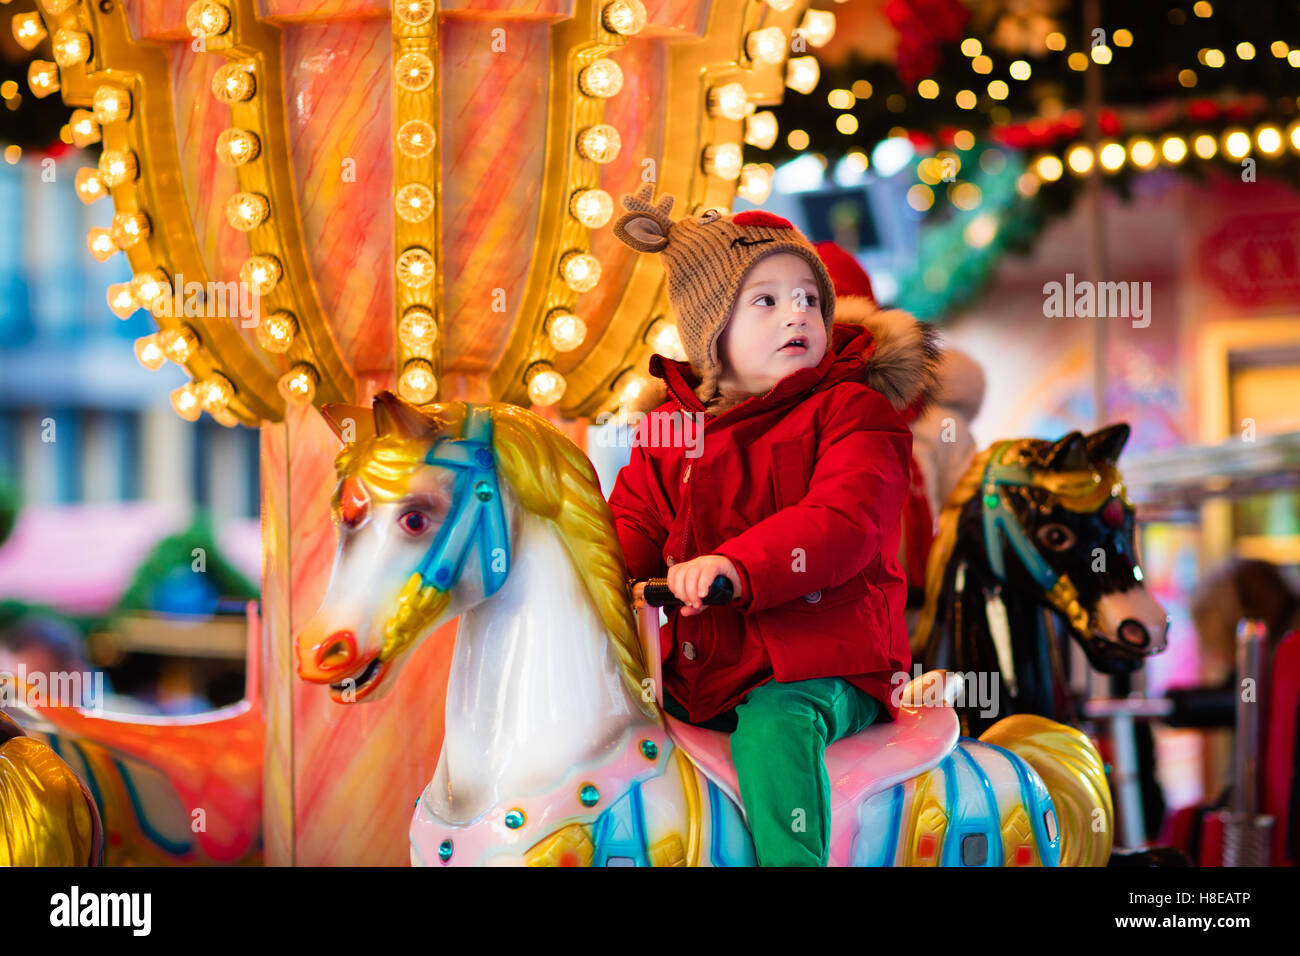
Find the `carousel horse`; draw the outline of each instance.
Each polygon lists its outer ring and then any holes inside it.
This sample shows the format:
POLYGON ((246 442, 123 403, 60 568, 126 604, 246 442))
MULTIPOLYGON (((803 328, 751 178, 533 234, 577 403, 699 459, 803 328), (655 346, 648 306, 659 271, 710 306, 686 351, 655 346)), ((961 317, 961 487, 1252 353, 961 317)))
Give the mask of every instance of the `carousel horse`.
POLYGON ((1054 442, 1032 439, 1001 441, 976 457, 945 504, 928 564, 926 603, 912 641, 913 656, 927 667, 997 675, 995 707, 959 706, 963 733, 981 733, 994 719, 1011 714, 1035 714, 1067 723, 1078 723, 1069 698, 1064 652, 1069 635, 1079 642, 1092 668, 1104 673, 1129 673, 1166 647, 1167 613, 1147 592, 1134 542, 1134 513, 1115 463, 1129 436, 1129 425, 1120 423, 1086 436, 1075 431, 1054 442))
POLYGON ((102 856, 102 827, 94 800, 73 771, 50 747, 30 736, 12 719, 0 712, 0 866, 82 866, 99 864, 102 856))
MULTIPOLYGON (((77 707, 42 704, 20 684, 16 703, 7 704, 4 709, 21 721, 29 736, 84 783, 103 826, 103 862, 108 866, 157 866, 261 863, 262 757, 264 733, 259 680, 259 622, 250 608, 248 670, 245 701, 209 712, 182 716, 158 716, 106 713, 77 707)), ((0 793, 0 814, 5 810, 0 793)))
MULTIPOLYGON (((447 687, 444 743, 434 776, 416 803, 411 825, 411 860, 415 865, 751 865, 756 861, 724 735, 672 721, 658 706, 659 683, 648 672, 610 512, 587 456, 541 418, 515 406, 446 403, 417 408, 383 392, 371 408, 335 405, 322 409, 334 432, 348 443, 338 457, 333 510, 341 538, 323 605, 295 639, 299 674, 342 704, 378 699, 392 687, 410 650, 445 621, 460 616, 447 687)), ((826 756, 832 786, 831 865, 1103 865, 1110 853, 1112 808, 1099 755, 1083 733, 1027 714, 1001 722, 979 740, 961 739, 942 674, 929 674, 903 688, 899 718, 831 745, 826 756)), ((394 794, 394 811, 409 797, 394 794)))

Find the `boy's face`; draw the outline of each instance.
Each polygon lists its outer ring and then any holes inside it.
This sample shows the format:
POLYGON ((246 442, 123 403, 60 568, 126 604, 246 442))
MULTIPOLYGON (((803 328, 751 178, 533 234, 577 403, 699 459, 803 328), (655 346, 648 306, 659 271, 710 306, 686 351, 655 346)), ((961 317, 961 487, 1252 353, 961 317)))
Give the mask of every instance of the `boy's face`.
POLYGON ((819 365, 826 351, 826 335, 818 284, 807 261, 791 253, 777 253, 761 259, 747 273, 728 322, 718 341, 718 352, 721 365, 720 386, 738 388, 753 394, 765 393, 785 377, 800 369, 819 365))

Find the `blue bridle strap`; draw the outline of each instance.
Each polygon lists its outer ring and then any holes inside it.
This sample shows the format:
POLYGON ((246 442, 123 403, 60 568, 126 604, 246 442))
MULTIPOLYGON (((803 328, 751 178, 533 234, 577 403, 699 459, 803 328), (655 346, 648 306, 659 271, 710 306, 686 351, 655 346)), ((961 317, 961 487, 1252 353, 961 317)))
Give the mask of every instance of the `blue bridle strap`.
POLYGON ((425 585, 440 591, 450 591, 459 580, 470 548, 477 543, 485 596, 491 596, 505 583, 510 563, 510 546, 493 452, 491 411, 486 405, 468 404, 462 439, 440 439, 424 457, 427 464, 457 471, 450 512, 417 569, 425 585))
POLYGON ((1001 487, 1008 486, 1025 486, 1032 483, 1032 476, 1028 468, 1018 463, 1003 464, 999 462, 1012 441, 998 444, 991 453, 983 476, 982 507, 986 554, 992 570, 999 581, 1005 581, 1006 574, 1002 545, 1002 538, 1008 542, 1030 575, 1045 593, 1050 593, 1060 577, 1028 539, 1021 524, 1012 511, 1001 487))

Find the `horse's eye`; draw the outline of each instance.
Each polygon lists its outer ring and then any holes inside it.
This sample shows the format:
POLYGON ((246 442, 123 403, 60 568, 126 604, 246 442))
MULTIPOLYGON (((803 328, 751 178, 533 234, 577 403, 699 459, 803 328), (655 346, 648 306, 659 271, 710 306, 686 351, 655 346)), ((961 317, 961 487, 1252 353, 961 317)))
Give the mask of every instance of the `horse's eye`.
POLYGON ((398 520, 399 526, 408 534, 412 536, 418 536, 427 531, 431 523, 429 518, 423 512, 414 510, 403 513, 398 520))
POLYGON ((1076 540, 1074 533, 1066 526, 1058 523, 1046 524, 1038 530, 1037 537, 1043 545, 1054 551, 1065 551, 1072 547, 1076 540))

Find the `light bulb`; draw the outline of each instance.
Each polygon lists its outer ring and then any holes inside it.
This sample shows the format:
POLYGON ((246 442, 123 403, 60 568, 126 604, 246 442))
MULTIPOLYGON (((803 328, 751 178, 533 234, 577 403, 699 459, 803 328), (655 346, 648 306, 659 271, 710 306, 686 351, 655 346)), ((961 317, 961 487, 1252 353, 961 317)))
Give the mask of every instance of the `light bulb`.
POLYGON ((228 166, 234 167, 242 165, 256 158, 260 152, 260 139, 254 134, 243 129, 231 128, 225 130, 218 136, 216 144, 216 154, 220 162, 228 166))
POLYGON ((1226 134, 1223 140, 1223 151, 1234 160, 1239 160, 1245 157, 1251 150, 1251 140, 1249 134, 1241 130, 1232 130, 1226 134))
POLYGON ((1054 182, 1061 178, 1063 171, 1063 165, 1058 157, 1049 154, 1039 157, 1036 161, 1034 167, 1040 179, 1049 182, 1054 182))
POLYGON ((95 120, 94 116, 90 111, 78 109, 73 111, 69 124, 72 137, 73 145, 79 148, 84 148, 99 142, 101 138, 100 126, 95 120))
POLYGON ((833 12, 818 10, 808 10, 805 14, 798 29, 799 33, 805 37, 810 45, 816 48, 822 47, 834 36, 836 25, 836 18, 833 12))
POLYGON ((394 12, 403 23, 409 26, 420 26, 427 22, 431 19, 435 9, 433 0, 395 0, 393 7, 394 12))
POLYGON ((633 369, 625 369, 615 381, 613 388, 620 402, 624 404, 630 403, 638 397, 647 385, 645 378, 633 369))
POLYGON ((122 249, 129 249, 141 241, 148 238, 151 233, 151 225, 148 217, 142 212, 120 212, 114 215, 110 231, 114 242, 122 249))
POLYGON ((167 329, 159 333, 159 343, 165 356, 178 365, 182 365, 191 358, 200 345, 197 336, 191 327, 187 325, 182 325, 175 328, 167 329))
POLYGON ((190 34, 194 36, 214 37, 224 33, 230 25, 230 12, 226 6, 213 0, 199 0, 186 9, 186 25, 190 34))
POLYGON ((24 50, 32 51, 46 38, 47 32, 38 13, 31 12, 15 15, 12 19, 12 29, 14 38, 24 50))
POLYGON ((159 343, 159 335, 155 333, 138 339, 134 342, 134 352, 138 361, 146 368, 152 371, 159 369, 166 362, 166 357, 159 343))
POLYGON ((1068 151, 1066 159, 1071 170, 1079 176, 1089 172, 1093 164, 1093 155, 1091 150, 1088 146, 1080 144, 1073 147, 1068 151))
POLYGON ((99 163, 99 176, 107 187, 114 187, 132 180, 138 175, 138 163, 135 153, 129 150, 105 150, 101 155, 99 163))
POLYGON ((240 268, 240 278, 257 296, 265 296, 273 289, 280 279, 282 274, 282 269, 278 260, 270 256, 259 255, 251 257, 240 268))
POLYGON ((436 397, 436 380, 431 364, 424 359, 416 358, 405 362, 399 381, 399 391, 402 397, 413 404, 426 404, 436 397))
POLYGON ((425 249, 418 247, 412 247, 401 253, 397 260, 396 269, 398 279, 407 287, 416 289, 425 287, 434 280, 435 266, 433 256, 425 249))
POLYGON ((97 87, 93 97, 93 111, 95 119, 102 124, 124 120, 129 117, 131 110, 131 94, 125 90, 105 84, 97 87))
POLYGON ((565 282, 576 292, 585 292, 595 287, 601 276, 601 267, 599 261, 589 253, 570 251, 561 258, 560 273, 565 282))
POLYGON ((587 228, 600 228, 608 223, 614 211, 613 200, 606 191, 598 189, 586 189, 574 193, 570 202, 570 211, 587 228))
POLYGON ((672 359, 683 360, 685 355, 677 327, 663 318, 658 318, 651 325, 647 332, 645 339, 656 352, 672 359))
POLYGON ((171 292, 171 287, 165 275, 160 270, 153 270, 133 277, 130 284, 132 293, 136 301, 142 306, 152 310, 157 302, 163 295, 171 292))
POLYGON ((710 89, 707 98, 708 109, 711 115, 720 116, 733 120, 739 120, 745 117, 749 108, 748 95, 745 86, 738 82, 730 82, 710 89))
POLYGON ((530 366, 525 377, 529 397, 533 404, 540 406, 549 406, 555 404, 564 394, 566 387, 565 378, 547 362, 538 362, 530 366))
POLYGON ((607 58, 602 58, 596 60, 579 73, 579 86, 583 93, 589 96, 600 98, 609 98, 619 93, 623 85, 623 72, 617 63, 607 58))
POLYGON ((109 286, 107 292, 107 301, 111 310, 120 319, 124 320, 128 318, 137 310, 138 306, 129 283, 116 283, 109 286))
POLYGON ((1208 159, 1213 158, 1217 150, 1218 146, 1217 142, 1214 136, 1202 133, 1196 136, 1193 142, 1193 148, 1199 158, 1204 159, 1208 159))
POLYGON ((250 68, 242 64, 227 64, 216 71, 213 78, 211 88, 214 96, 223 103, 243 102, 251 98, 256 88, 255 80, 250 68))
POLYGON ((63 67, 70 67, 86 62, 90 53, 90 37, 85 33, 80 31, 68 29, 60 29, 55 33, 52 43, 53 54, 57 64, 63 67))
POLYGON ((420 158, 428 154, 433 148, 436 142, 436 137, 431 125, 423 120, 413 119, 402 124, 398 131, 397 141, 399 150, 405 155, 414 158, 420 158))
POLYGON ((401 343, 408 352, 425 355, 437 337, 437 328, 435 319, 429 310, 415 306, 405 312, 398 326, 398 336, 401 343))
POLYGON ((269 216, 270 204, 266 197, 258 193, 246 192, 235 193, 227 202, 225 208, 228 222, 234 228, 242 232, 247 232, 261 225, 269 216))
POLYGON ((770 64, 779 64, 785 55, 786 43, 785 33, 778 27, 770 27, 750 32, 746 38, 746 52, 751 59, 770 64))
POLYGON ((1281 152, 1284 147, 1282 132, 1275 126, 1267 125, 1259 128, 1256 132, 1256 143, 1261 151, 1266 155, 1273 156, 1281 152))
POLYGON ((772 170, 765 165, 753 164, 746 164, 741 170, 738 191, 745 200, 755 205, 760 205, 769 197, 772 186, 772 170))
POLYGON ((1149 169, 1157 163, 1157 154, 1155 146, 1149 139, 1138 139, 1129 144, 1129 154, 1135 166, 1142 169, 1149 169))
POLYGON ((434 198, 432 191, 426 186, 420 183, 409 183, 398 190, 395 196, 395 210, 398 216, 408 222, 417 223, 423 221, 433 214, 434 198))
POLYGON ((261 318, 256 329, 256 337, 263 350, 277 354, 284 354, 290 349, 298 329, 297 321, 293 315, 284 311, 275 311, 261 318))
POLYGON ((319 377, 314 368, 306 363, 299 363, 283 375, 278 381, 277 386, 282 396, 287 400, 306 404, 314 400, 316 387, 319 377))
POLYGON ((577 143, 578 151, 584 158, 602 164, 611 162, 618 156, 621 146, 621 140, 618 132, 614 127, 607 124, 600 124, 585 129, 579 134, 577 143))
POLYGON ((747 116, 746 123, 745 142, 762 149, 770 149, 776 142, 778 135, 778 125, 775 115, 769 111, 761 111, 747 116))
POLYGON ((634 35, 644 29, 648 19, 646 10, 641 0, 614 0, 602 9, 602 20, 607 30, 625 36, 634 35))
POLYGON ((817 59, 813 56, 804 56, 790 59, 787 64, 786 79, 786 85, 792 89, 805 94, 811 93, 818 83, 820 76, 820 68, 817 59))
POLYGON ((34 60, 29 64, 27 76, 30 89, 37 98, 42 98, 56 92, 61 88, 56 64, 48 61, 34 60))
POLYGON ((105 196, 107 191, 96 167, 83 167, 76 172, 75 179, 75 186, 76 192, 81 201, 87 205, 105 196))
POLYGON ((176 389, 170 393, 171 404, 178 415, 188 421, 197 421, 202 411, 202 406, 195 383, 191 382, 176 389))
POLYGON ((233 386, 227 378, 219 373, 214 373, 198 383, 197 388, 198 397, 203 409, 211 413, 224 410, 233 396, 233 386))
POLYGON ((409 92, 420 92, 429 86, 433 79, 434 71, 432 62, 426 54, 419 52, 409 52, 400 56, 394 65, 394 76, 399 87, 409 92))
POLYGON ((40 4, 48 15, 57 16, 67 11, 79 1, 77 0, 41 0, 40 4))
POLYGON ((87 240, 88 249, 93 257, 100 262, 105 261, 120 250, 112 235, 111 230, 101 227, 93 227, 88 231, 87 240))
POLYGON ((731 143, 706 147, 704 158, 704 166, 707 171, 725 180, 734 180, 739 176, 742 164, 742 151, 739 145, 731 143))
POLYGON ((586 333, 586 325, 579 317, 566 310, 560 309, 551 312, 546 324, 547 334, 551 344, 558 352, 566 352, 578 347, 584 340, 586 333))

